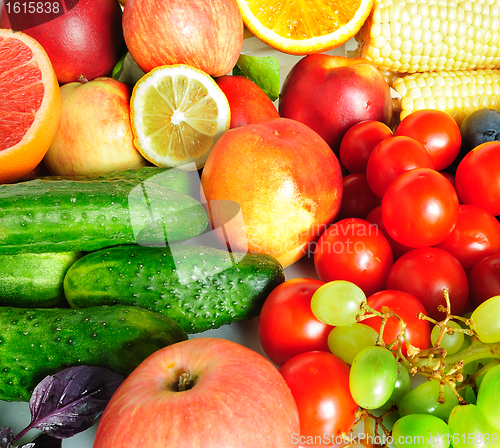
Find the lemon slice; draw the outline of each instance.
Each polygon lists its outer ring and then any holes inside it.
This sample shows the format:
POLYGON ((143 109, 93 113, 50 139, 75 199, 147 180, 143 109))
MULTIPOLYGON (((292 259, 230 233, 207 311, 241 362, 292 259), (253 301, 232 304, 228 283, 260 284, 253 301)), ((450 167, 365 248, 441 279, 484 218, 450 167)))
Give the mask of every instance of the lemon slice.
POLYGON ((149 161, 158 167, 183 167, 188 170, 199 169, 203 167, 212 148, 218 139, 230 126, 230 108, 227 98, 211 76, 204 72, 188 65, 178 64, 157 67, 140 78, 133 89, 131 100, 131 122, 135 145, 139 152, 149 161))
POLYGON ((301 55, 324 52, 338 47, 344 44, 358 32, 369 15, 375 0, 237 0, 240 7, 245 25, 255 36, 273 48, 288 54, 301 55))

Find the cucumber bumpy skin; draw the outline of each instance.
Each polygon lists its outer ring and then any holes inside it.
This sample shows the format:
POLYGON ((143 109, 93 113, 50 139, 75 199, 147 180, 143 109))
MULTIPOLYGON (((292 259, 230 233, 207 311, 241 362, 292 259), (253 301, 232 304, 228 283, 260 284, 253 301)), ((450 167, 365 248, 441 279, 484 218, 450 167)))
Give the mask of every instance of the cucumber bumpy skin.
POLYGON ((31 308, 68 307, 63 288, 63 280, 68 269, 84 253, 76 251, 68 252, 36 253, 22 253, 11 255, 0 255, 0 306, 10 306, 31 308))
MULTIPOLYGON (((39 179, 15 184, 0 185, 0 254, 13 254, 23 252, 92 251, 120 244, 137 244, 137 236, 149 228, 162 230, 153 234, 158 235, 163 243, 184 240, 200 235, 207 227, 208 223, 207 213, 199 201, 188 195, 150 183, 130 180, 90 181, 85 182, 68 180, 44 180, 39 179)), ((141 244, 155 243, 155 241, 140 241, 141 244)))
POLYGON ((81 258, 68 270, 64 282, 65 296, 72 307, 79 308, 91 306, 120 304, 135 305, 167 315, 177 321, 188 334, 198 333, 237 321, 246 320, 258 315, 263 304, 270 292, 284 280, 283 266, 270 255, 233 253, 211 247, 176 244, 165 248, 132 245, 109 248, 87 254, 81 258))
POLYGON ((11 401, 28 401, 34 388, 45 376, 57 373, 67 367, 79 365, 93 365, 107 368, 127 376, 147 357, 157 350, 174 343, 187 339, 187 335, 176 322, 162 315, 137 307, 117 306, 103 307, 80 309, 31 309, 7 307, 0 307, 0 400, 11 401))

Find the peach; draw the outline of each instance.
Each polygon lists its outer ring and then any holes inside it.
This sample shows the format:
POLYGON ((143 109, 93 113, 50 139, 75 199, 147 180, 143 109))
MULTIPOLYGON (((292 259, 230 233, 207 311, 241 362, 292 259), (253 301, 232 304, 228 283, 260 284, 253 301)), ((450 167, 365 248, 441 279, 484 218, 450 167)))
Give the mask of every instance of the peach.
POLYGON ((44 159, 45 164, 51 174, 65 176, 80 176, 92 174, 100 174, 145 166, 147 162, 135 148, 130 121, 130 106, 131 86, 110 78, 103 77, 88 81, 68 83, 60 87, 62 103, 61 117, 57 131, 44 159))
POLYGON ((298 120, 314 129, 330 146, 338 155, 342 138, 349 128, 362 121, 373 120, 389 124, 392 117, 392 98, 389 86, 382 75, 373 64, 361 58, 350 58, 321 54, 305 56, 294 65, 285 80, 281 91, 278 109, 282 117, 298 120))
POLYGON ((216 143, 209 156, 201 177, 202 190, 215 232, 221 241, 225 241, 231 250, 265 253, 274 257, 286 268, 308 253, 312 243, 335 218, 340 208, 342 193, 342 177, 340 165, 337 158, 328 145, 316 132, 300 122, 282 117, 229 130, 216 143))

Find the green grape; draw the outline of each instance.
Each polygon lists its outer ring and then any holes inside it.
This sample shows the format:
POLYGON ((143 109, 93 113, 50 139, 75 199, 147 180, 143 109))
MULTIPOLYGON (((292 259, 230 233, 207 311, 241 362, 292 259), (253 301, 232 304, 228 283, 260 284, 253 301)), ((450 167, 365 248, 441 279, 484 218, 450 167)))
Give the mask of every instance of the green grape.
POLYGON ((466 405, 456 406, 449 415, 448 425, 451 431, 450 441, 454 448, 484 448, 498 446, 499 442, 499 436, 496 430, 492 428, 485 416, 475 404, 468 404, 466 405))
POLYGON ((444 385, 444 403, 438 403, 439 389, 440 384, 438 380, 428 380, 414 388, 401 399, 398 406, 400 415, 403 416, 411 414, 430 414, 442 419, 447 420, 453 408, 458 405, 458 399, 448 385, 444 385))
POLYGON ((376 345, 378 334, 376 330, 369 326, 361 323, 355 323, 350 325, 334 327, 329 334, 328 339, 328 345, 331 352, 343 360, 348 364, 351 365, 355 357, 363 348, 376 345))
POLYGON ((402 398, 404 396, 410 391, 412 386, 410 374, 407 368, 402 364, 398 362, 398 372, 395 385, 394 390, 390 398, 381 408, 387 410, 394 405, 399 405, 402 398))
POLYGON ((485 343, 493 343, 500 342, 500 320, 498 317, 500 314, 500 295, 497 295, 480 304, 471 314, 472 323, 471 327, 476 333, 480 340, 485 343))
MULTIPOLYGON (((454 331, 453 335, 445 332, 441 340, 440 345, 446 350, 447 354, 451 355, 460 351, 462 347, 464 340, 464 333, 458 331, 454 331)), ((431 341, 434 346, 442 329, 438 326, 440 325, 435 325, 431 332, 431 341)), ((454 329, 460 329, 461 327, 459 324, 453 321, 449 321, 446 325, 454 329)))
POLYGON ((397 362, 391 351, 379 346, 370 346, 363 349, 358 353, 353 362, 350 370, 349 383, 351 394, 355 402, 361 407, 367 409, 377 409, 386 403, 393 393, 397 377, 398 369, 397 362))
POLYGON ((482 412, 490 424, 495 430, 500 431, 500 364, 492 368, 484 374, 478 390, 477 399, 477 406, 482 412))
POLYGON ((311 299, 311 309, 315 317, 319 320, 329 325, 336 326, 350 325, 356 322, 356 316, 364 313, 360 309, 361 304, 366 303, 366 297, 362 289, 350 281, 336 280, 325 284, 316 290, 311 299))
MULTIPOLYGON (((479 366, 479 365, 478 361, 471 361, 467 363, 466 363, 462 369, 461 368, 461 372, 464 378, 465 381, 467 377, 467 376, 473 374, 478 370, 479 366)), ((465 335, 464 340, 462 346, 458 354, 466 349, 471 345, 471 341, 469 336, 465 335)))
POLYGON ((411 414, 400 418, 395 422, 392 432, 392 438, 397 448, 446 448, 450 447, 451 433, 449 426, 440 418, 426 414, 411 414))

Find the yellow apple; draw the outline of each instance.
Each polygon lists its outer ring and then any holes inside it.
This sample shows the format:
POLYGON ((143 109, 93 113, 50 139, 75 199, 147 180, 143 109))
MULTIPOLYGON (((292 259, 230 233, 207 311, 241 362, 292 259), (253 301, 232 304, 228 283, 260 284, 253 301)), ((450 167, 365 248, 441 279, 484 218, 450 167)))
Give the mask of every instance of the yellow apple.
POLYGON ((133 137, 130 122, 130 102, 131 89, 129 85, 107 77, 101 77, 93 80, 69 83, 60 87, 62 103, 61 117, 56 133, 44 159, 44 163, 52 175, 69 176, 80 176, 92 174, 100 174, 145 166, 147 162, 140 154, 133 144, 133 137))

